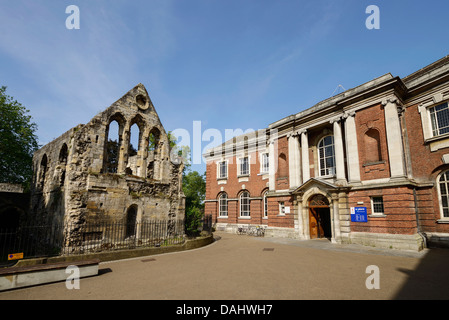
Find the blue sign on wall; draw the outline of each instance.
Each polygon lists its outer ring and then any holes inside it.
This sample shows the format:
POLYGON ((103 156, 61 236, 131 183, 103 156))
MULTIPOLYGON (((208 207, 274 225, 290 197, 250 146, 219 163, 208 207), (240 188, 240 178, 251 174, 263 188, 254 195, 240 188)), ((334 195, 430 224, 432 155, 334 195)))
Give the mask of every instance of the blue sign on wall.
POLYGON ((365 207, 351 207, 351 221, 354 222, 367 222, 367 208, 365 207))

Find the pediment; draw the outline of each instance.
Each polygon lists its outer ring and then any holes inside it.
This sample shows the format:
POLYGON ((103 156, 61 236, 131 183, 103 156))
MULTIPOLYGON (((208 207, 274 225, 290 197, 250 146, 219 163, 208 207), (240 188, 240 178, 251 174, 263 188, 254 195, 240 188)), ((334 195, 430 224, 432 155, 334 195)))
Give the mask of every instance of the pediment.
POLYGON ((310 189, 316 187, 324 191, 328 192, 337 191, 345 189, 348 189, 348 187, 344 187, 337 185, 334 184, 327 181, 315 178, 311 178, 308 180, 292 192, 292 194, 301 194, 310 189))

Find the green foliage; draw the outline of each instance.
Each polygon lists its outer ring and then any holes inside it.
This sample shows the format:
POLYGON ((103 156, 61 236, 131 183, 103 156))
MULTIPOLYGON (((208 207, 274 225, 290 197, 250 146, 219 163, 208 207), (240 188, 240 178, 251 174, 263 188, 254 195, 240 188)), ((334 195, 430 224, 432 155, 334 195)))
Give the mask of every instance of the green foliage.
POLYGON ((206 187, 205 179, 204 175, 200 175, 197 171, 193 171, 183 175, 183 190, 186 197, 185 207, 186 207, 185 213, 186 217, 185 216, 186 231, 188 235, 197 235, 198 229, 201 223, 203 217, 204 207, 204 203, 206 187))
POLYGON ((19 183, 24 185, 25 189, 29 188, 33 172, 32 167, 32 160, 33 154, 38 148, 38 140, 36 135, 37 125, 33 122, 28 110, 18 102, 6 94, 6 86, 0 87, 0 182, 7 183, 19 183))
POLYGON ((199 208, 195 207, 189 207, 191 208, 186 208, 185 225, 186 230, 186 234, 189 236, 197 236, 199 233, 198 229, 201 223, 202 217, 203 217, 203 213, 199 208))

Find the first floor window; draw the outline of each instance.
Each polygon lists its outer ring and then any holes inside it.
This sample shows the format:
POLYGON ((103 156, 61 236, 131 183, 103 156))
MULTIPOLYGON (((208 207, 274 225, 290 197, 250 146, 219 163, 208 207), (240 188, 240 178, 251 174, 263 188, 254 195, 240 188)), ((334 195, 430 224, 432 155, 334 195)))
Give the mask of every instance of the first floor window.
POLYGON ((383 197, 372 197, 372 209, 373 215, 383 215, 384 213, 383 197))
POLYGON ((449 109, 448 104, 447 102, 434 107, 433 107, 429 109, 431 120, 433 135, 434 136, 436 136, 444 134, 449 132, 449 109))
POLYGON ((248 157, 244 157, 240 159, 240 171, 239 175, 249 175, 249 161, 248 157))
POLYGON ((440 201, 442 210, 442 214, 444 218, 449 218, 449 202, 448 204, 449 191, 448 186, 449 188, 449 171, 446 171, 440 176, 439 181, 440 201))
POLYGON ((219 216, 222 217, 228 216, 228 210, 227 195, 226 193, 222 193, 219 199, 219 216))
POLYGON ((250 215, 250 204, 249 193, 245 191, 241 193, 240 198, 240 216, 245 217, 249 217, 250 215))
POLYGON ((329 135, 321 139, 318 145, 319 166, 320 172, 320 176, 334 175, 336 171, 335 168, 334 144, 333 136, 329 135))
POLYGON ((269 154, 267 153, 263 153, 262 156, 262 172, 265 173, 269 172, 269 154))
POLYGON ((217 177, 222 178, 227 178, 227 162, 225 161, 223 161, 219 163, 219 176, 217 177))

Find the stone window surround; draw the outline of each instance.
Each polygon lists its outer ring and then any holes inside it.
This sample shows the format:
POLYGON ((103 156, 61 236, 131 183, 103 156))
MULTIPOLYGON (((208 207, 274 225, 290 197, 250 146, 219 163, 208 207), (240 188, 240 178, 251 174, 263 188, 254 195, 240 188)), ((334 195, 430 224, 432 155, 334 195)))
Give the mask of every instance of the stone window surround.
POLYGON ((423 136, 425 144, 430 144, 431 151, 436 151, 443 148, 449 147, 449 133, 444 134, 435 136, 434 137, 433 133, 430 114, 430 108, 437 106, 444 103, 449 102, 449 93, 444 94, 442 89, 440 92, 434 94, 429 98, 422 102, 418 106, 418 110, 420 114, 423 132, 423 136))

